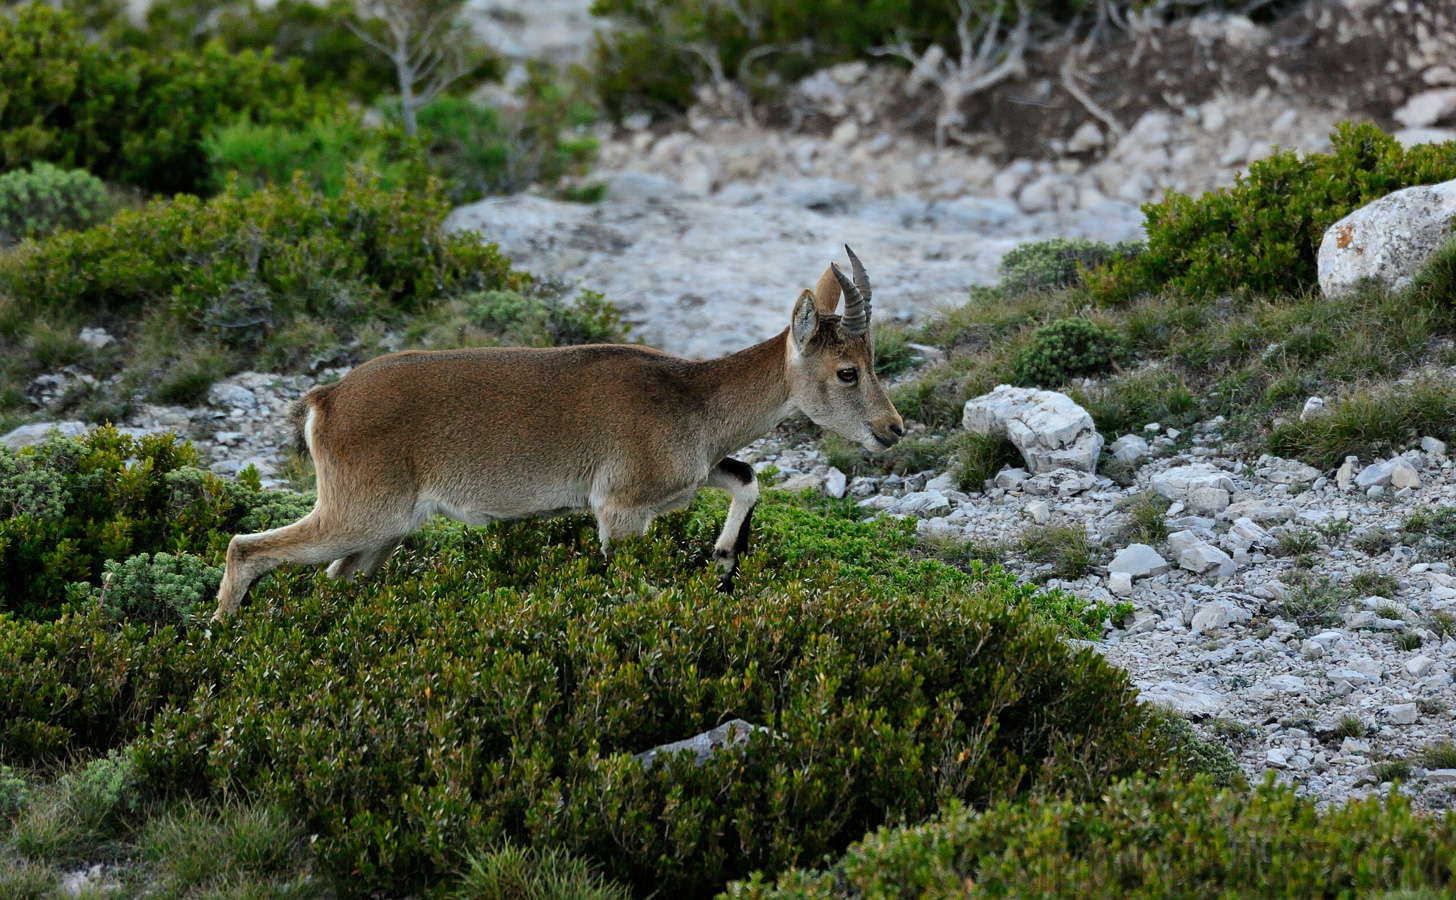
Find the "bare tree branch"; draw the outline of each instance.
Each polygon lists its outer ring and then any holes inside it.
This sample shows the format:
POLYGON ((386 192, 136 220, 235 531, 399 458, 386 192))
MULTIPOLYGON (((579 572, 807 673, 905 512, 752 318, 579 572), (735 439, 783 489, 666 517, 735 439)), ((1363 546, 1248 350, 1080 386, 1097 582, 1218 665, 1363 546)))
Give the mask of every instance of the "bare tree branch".
POLYGON ((367 45, 387 57, 395 67, 400 96, 402 119, 406 134, 413 135, 417 132, 417 110, 432 101, 450 85, 472 71, 475 47, 467 30, 456 21, 461 4, 453 0, 356 0, 354 20, 345 20, 345 25, 367 45), (369 25, 376 21, 388 35, 387 39, 380 38, 369 25))
POLYGON ((915 53, 909 41, 903 36, 893 44, 873 50, 876 55, 894 56, 909 62, 913 70, 906 89, 914 91, 925 81, 935 84, 941 93, 942 105, 936 120, 936 147, 944 147, 949 133, 966 122, 961 107, 966 98, 995 85, 1024 70, 1024 56, 1030 42, 1031 13, 1026 0, 1016 0, 1018 15, 1016 24, 1007 31, 1004 27, 1005 0, 997 0, 994 9, 982 17, 974 33, 970 25, 977 10, 972 0, 958 0, 960 10, 956 24, 959 59, 953 62, 939 45, 933 43, 920 53, 915 53))

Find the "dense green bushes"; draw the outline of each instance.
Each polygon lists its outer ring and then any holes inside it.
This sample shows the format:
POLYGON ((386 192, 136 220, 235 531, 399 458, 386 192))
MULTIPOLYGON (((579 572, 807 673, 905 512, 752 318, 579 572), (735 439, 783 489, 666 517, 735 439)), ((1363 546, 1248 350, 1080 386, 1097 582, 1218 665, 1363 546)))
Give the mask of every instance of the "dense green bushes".
POLYGON ((1169 288, 1198 296, 1241 291, 1272 295, 1297 292, 1316 283, 1316 254, 1327 227, 1357 208, 1398 189, 1456 179, 1456 143, 1426 144, 1406 149, 1374 125, 1342 123, 1332 136, 1333 148, 1330 154, 1280 153, 1253 163, 1232 189, 1213 191, 1197 199, 1171 193, 1164 202, 1146 205, 1148 250, 1130 261, 1117 261, 1092 278, 1096 293, 1119 302, 1140 293, 1169 288))
MULTIPOLYGON (((427 529, 374 581, 349 586, 325 580, 317 569, 282 572, 262 582, 251 605, 211 634, 118 617, 93 588, 71 589, 72 609, 54 621, 0 618, 0 761, 28 764, 111 749, 137 737, 141 777, 152 786, 276 801, 318 834, 322 862, 358 890, 417 886, 465 868, 464 851, 509 839, 528 847, 561 847, 600 861, 612 877, 677 896, 704 896, 752 869, 812 861, 882 823, 920 820, 949 797, 979 802, 1032 789, 1087 793, 1105 779, 1159 763, 1163 751, 1124 677, 1091 652, 1070 649, 1047 620, 1075 628, 1096 608, 1060 595, 1045 598, 999 571, 961 570, 910 555, 916 537, 909 522, 859 522, 770 493, 760 508, 757 548, 743 562, 735 595, 719 594, 707 550, 724 515, 722 498, 706 498, 603 561, 590 523, 580 518, 478 530, 448 524, 427 529), (629 755, 704 730, 733 715, 767 725, 775 732, 699 769, 683 758, 645 770, 629 755)), ((261 528, 258 502, 241 518, 233 492, 257 493, 192 475, 158 443, 128 446, 105 432, 89 443, 55 442, 43 453, 77 459, 63 491, 85 481, 99 508, 64 518, 103 536, 132 531, 135 539, 115 552, 217 553, 226 531, 261 528), (128 469, 112 463, 117 454, 137 457, 128 469)), ((133 577, 160 599, 157 555, 113 568, 112 591, 133 577)), ((96 544, 86 533, 69 544, 76 555, 96 544)))
POLYGON ((507 261, 473 234, 441 236, 438 229, 449 207, 437 191, 387 191, 372 179, 351 179, 340 194, 331 198, 300 182, 246 194, 232 189, 207 202, 186 196, 152 203, 142 210, 124 211, 111 222, 85 232, 59 234, 0 263, 0 286, 37 308, 119 312, 159 304, 185 323, 217 333, 227 344, 244 345, 295 316, 304 314, 353 321, 420 310, 446 294, 525 285, 525 276, 511 272, 507 261))
POLYGON ((0 175, 0 249, 27 237, 42 238, 61 229, 83 229, 102 222, 112 213, 112 203, 103 182, 83 170, 66 171, 38 161, 28 171, 19 169, 0 175))
POLYGON ((195 602, 202 583, 217 584, 199 561, 162 560, 162 556, 186 551, 217 562, 232 532, 257 530, 300 518, 312 505, 305 497, 261 490, 255 479, 223 480, 204 471, 190 446, 175 444, 170 435, 148 436, 137 440, 105 427, 84 441, 54 439, 18 454, 0 447, 0 580, 0 612, 36 619, 56 618, 67 601, 78 602, 92 594, 73 582, 99 586, 107 569, 113 574, 112 609, 152 621, 182 623, 188 596, 195 602), (135 554, 159 554, 155 560, 130 560, 135 554))
POLYGON ((758 880, 733 886, 726 896, 746 900, 826 900, 849 897, 878 900, 911 896, 1084 898, 1113 896, 1138 900, 1208 897, 1255 898, 1369 897, 1388 890, 1429 888, 1445 892, 1456 886, 1456 817, 1417 814, 1400 794, 1357 801, 1322 812, 1290 788, 1269 783, 1252 792, 1218 789, 1206 784, 1132 782, 1115 785, 1100 800, 1088 803, 1037 798, 1026 804, 1003 803, 981 813, 952 806, 937 822, 902 830, 883 830, 855 846, 831 871, 786 873, 774 887, 758 880))
POLYGON ((28 3, 0 21, 0 172, 43 161, 85 169, 104 180, 130 184, 155 192, 196 191, 206 183, 209 169, 201 141, 210 130, 243 118, 262 123, 301 124, 308 121, 321 98, 308 98, 296 69, 250 52, 231 54, 215 43, 197 51, 150 54, 88 43, 74 19, 42 3, 28 3))
POLYGON ((438 528, 378 583, 349 588, 319 585, 313 572, 287 574, 202 649, 210 674, 187 703, 160 716, 139 749, 143 772, 156 783, 275 796, 319 831, 321 855, 332 872, 354 872, 355 888, 401 890, 459 866, 458 850, 502 838, 559 845, 602 861, 610 875, 671 896, 708 896, 730 877, 816 858, 884 821, 919 820, 951 796, 975 802, 1028 789, 1093 791, 1104 778, 1157 760, 1125 679, 1089 651, 1074 652, 1015 600, 1030 593, 1002 574, 968 575, 932 561, 908 561, 909 527, 838 520, 771 502, 761 512, 760 552, 747 558, 735 594, 722 595, 701 556, 722 516, 720 502, 659 523, 651 538, 602 563, 591 525, 579 519, 482 531, 438 528), (699 769, 681 758, 647 771, 629 755, 704 730, 733 715, 771 726, 776 735, 753 737, 744 757, 720 756, 699 769))
POLYGON ((1055 388, 1064 385, 1073 378, 1100 374, 1111 369, 1121 350, 1121 340, 1116 332, 1081 317, 1073 317, 1058 320, 1035 330, 1029 343, 1018 352, 1013 368, 1013 379, 1019 385, 1055 388))

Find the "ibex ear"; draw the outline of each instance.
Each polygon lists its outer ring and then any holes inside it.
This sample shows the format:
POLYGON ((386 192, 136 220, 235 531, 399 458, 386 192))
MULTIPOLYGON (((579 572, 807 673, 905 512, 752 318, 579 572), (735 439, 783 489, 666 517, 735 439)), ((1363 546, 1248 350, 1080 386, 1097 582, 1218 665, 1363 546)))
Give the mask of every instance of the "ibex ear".
POLYGON ((818 330, 820 318, 816 305, 815 295, 805 289, 801 294, 796 302, 791 321, 791 333, 796 345, 801 349, 805 346, 818 330))
POLYGON ((831 315, 835 313, 842 293, 840 284, 831 267, 826 269, 819 279, 814 289, 814 300, 816 308, 821 316, 831 315))

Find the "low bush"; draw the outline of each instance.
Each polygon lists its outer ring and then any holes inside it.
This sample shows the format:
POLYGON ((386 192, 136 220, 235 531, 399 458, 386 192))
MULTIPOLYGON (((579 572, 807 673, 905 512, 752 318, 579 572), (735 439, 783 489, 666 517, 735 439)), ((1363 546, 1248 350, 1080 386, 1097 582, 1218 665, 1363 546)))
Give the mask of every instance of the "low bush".
POLYGON ((1051 388, 1060 387, 1074 378, 1101 374, 1111 369, 1120 351, 1121 342, 1117 333, 1084 318, 1072 317, 1058 320, 1036 330, 1031 339, 1019 352, 1014 363, 1013 376, 1018 385, 1051 388))
POLYGON ((142 807, 143 799, 134 756, 130 751, 114 751, 67 772, 50 785, 37 789, 14 824, 9 843, 19 853, 32 861, 60 861, 79 858, 104 850, 109 842, 120 834, 142 807))
POLYGON ((782 873, 774 885, 759 877, 732 885, 725 896, 739 900, 887 900, 909 896, 1082 898, 1111 896, 1139 900, 1212 896, 1238 898, 1370 897, 1387 890, 1428 888, 1443 893, 1456 886, 1451 848, 1456 845, 1456 817, 1415 813, 1409 799, 1395 792, 1319 811, 1314 800, 1297 797, 1294 787, 1267 783, 1252 791, 1167 781, 1117 783, 1093 803, 1040 797, 1025 804, 1002 803, 982 812, 953 805, 937 821, 913 828, 883 829, 856 845, 829 870, 782 873))
POLYGON ((112 203, 103 182, 83 170, 62 170, 43 162, 36 162, 27 170, 17 170, 0 175, 0 249, 26 238, 42 238, 62 229, 80 230, 102 222, 112 213, 112 203))
POLYGON ((28 3, 0 19, 0 84, 7 85, 6 102, 0 106, 0 172, 43 161, 85 169, 98 177, 159 193, 196 192, 207 184, 208 166, 201 139, 212 130, 243 117, 251 121, 302 124, 329 99, 306 96, 297 70, 251 52, 233 54, 214 43, 193 51, 146 53, 126 48, 106 47, 87 40, 74 17, 43 3, 28 3))
POLYGON ((419 309, 449 293, 525 285, 526 277, 511 271, 507 260, 472 234, 440 235, 439 226, 450 207, 436 190, 388 191, 372 178, 350 179, 339 196, 329 197, 300 181, 247 194, 231 189, 206 202, 187 196, 150 203, 145 209, 123 212, 109 223, 83 232, 62 234, 22 250, 0 266, 0 284, 35 307, 121 312, 159 303, 185 323, 214 332, 238 345, 272 325, 302 313, 354 320, 419 309))
POLYGON ((1115 261, 1092 277, 1093 290, 1107 299, 1121 302, 1138 294, 1168 288, 1198 296, 1245 291, 1269 295, 1295 294, 1316 283, 1316 255, 1326 229, 1349 212, 1398 189, 1456 179, 1456 143, 1425 144, 1406 149, 1371 123, 1342 123, 1331 136, 1333 147, 1329 154, 1278 153, 1252 164, 1232 188, 1212 191, 1196 199, 1176 194, 1144 207, 1148 245, 1146 252, 1132 259, 1115 261))
POLYGON ((1001 260, 1002 279, 996 288, 1003 294, 1013 296, 1029 292, 1062 290, 1081 286, 1084 272, 1117 260, 1130 260, 1141 253, 1142 245, 1135 242, 1120 242, 1116 244, 1080 239, 1064 239, 1059 238, 1022 245, 1006 253, 1001 260))
POLYGON ((182 624, 182 614, 215 580, 205 562, 219 562, 231 533, 291 522, 311 509, 311 499, 260 489, 256 479, 222 480, 201 469, 191 445, 174 443, 170 434, 135 439, 104 426, 86 440, 55 439, 17 453, 0 447, 0 590, 0 612, 32 619, 56 618, 67 602, 80 603, 94 593, 76 582, 99 588, 104 574, 110 572, 116 593, 108 592, 107 601, 113 613, 182 624))
POLYGON ((908 522, 857 522, 770 492, 759 510, 756 548, 743 561, 735 594, 721 595, 704 549, 710 545, 726 504, 705 498, 603 562, 591 523, 579 518, 477 530, 452 525, 428 529, 374 582, 346 585, 323 581, 314 569, 265 578, 252 604, 210 636, 113 622, 89 605, 49 623, 0 620, 0 756, 33 762, 115 746, 142 731, 140 770, 153 786, 275 801, 317 835, 323 865, 359 890, 407 891, 462 869, 464 851, 506 839, 539 849, 557 847, 599 862, 608 877, 673 896, 708 896, 731 878, 818 858, 881 824, 921 819, 950 797, 979 802, 1032 790, 1096 791, 1106 779, 1158 764, 1162 754, 1123 674, 1041 623, 1051 600, 1060 622, 1104 613, 1060 595, 1049 600, 998 571, 961 570, 909 555, 916 537, 908 522), (696 733, 736 715, 773 729, 700 767, 680 756, 645 770, 630 754, 696 733))
POLYGON ((469 868, 450 895, 450 900, 600 900, 632 900, 631 891, 602 877, 591 862, 557 849, 539 851, 508 843, 481 856, 469 856, 469 868))
POLYGON ((233 178, 240 192, 249 192, 292 182, 295 172, 302 172, 308 185, 328 197, 337 196, 350 185, 350 177, 364 171, 373 172, 381 189, 421 188, 426 179, 418 148, 394 128, 365 128, 356 113, 344 110, 297 127, 241 121, 230 124, 207 135, 202 143, 209 162, 211 190, 225 191, 233 178))

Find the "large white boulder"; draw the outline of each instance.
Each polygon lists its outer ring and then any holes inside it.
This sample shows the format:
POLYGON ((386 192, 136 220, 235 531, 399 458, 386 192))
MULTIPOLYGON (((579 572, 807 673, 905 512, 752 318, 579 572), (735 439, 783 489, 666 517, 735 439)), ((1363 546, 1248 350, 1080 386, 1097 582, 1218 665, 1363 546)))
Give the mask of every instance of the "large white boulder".
POLYGON ((1352 291, 1361 280, 1369 279, 1398 291, 1407 287, 1429 256, 1453 235, 1452 221, 1456 216, 1456 179, 1441 184, 1413 187, 1392 193, 1356 210, 1330 227, 1325 234, 1318 255, 1318 278, 1321 289, 1328 297, 1337 297, 1352 291))
POLYGON ((992 392, 967 401, 963 413, 963 426, 972 433, 1004 435, 1019 449, 1032 475, 1064 468, 1094 474, 1103 442, 1089 413, 1065 395, 1049 391, 1000 385, 992 392))
POLYGON ((9 449, 17 451, 26 447, 44 442, 52 430, 58 432, 62 437, 75 438, 83 437, 87 432, 86 424, 79 422, 51 422, 20 426, 0 438, 0 443, 9 449))

